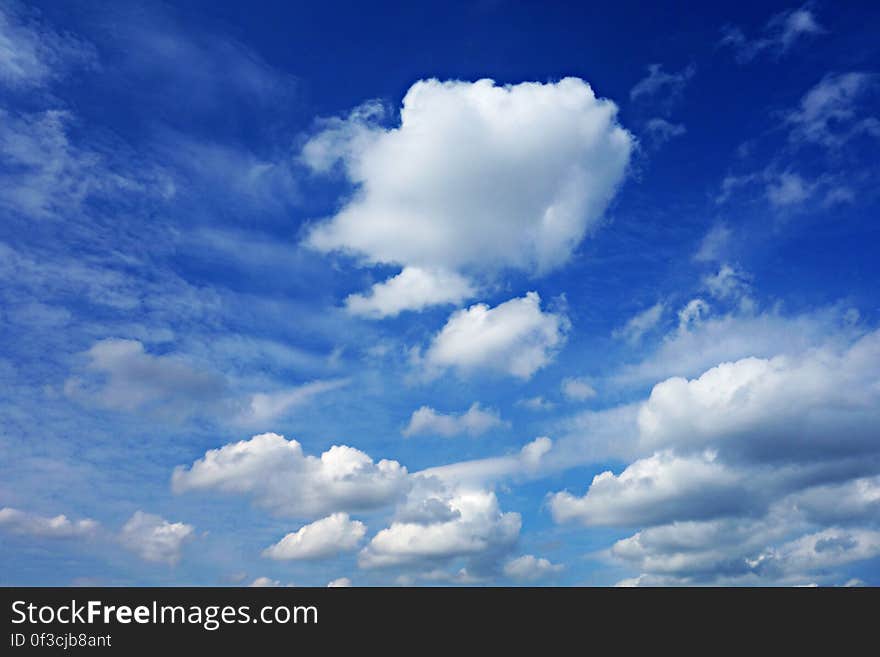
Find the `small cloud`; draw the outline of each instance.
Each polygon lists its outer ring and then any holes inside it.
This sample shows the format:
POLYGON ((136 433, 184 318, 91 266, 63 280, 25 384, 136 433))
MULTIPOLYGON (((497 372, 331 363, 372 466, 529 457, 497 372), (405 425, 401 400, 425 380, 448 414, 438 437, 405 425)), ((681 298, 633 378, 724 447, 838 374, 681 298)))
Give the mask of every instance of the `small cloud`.
POLYGON ((622 339, 632 344, 638 343, 645 334, 656 326, 660 320, 665 309, 665 303, 659 302, 649 308, 637 314, 628 320, 624 326, 613 331, 612 336, 616 339, 622 339))
POLYGON ((423 359, 427 376, 435 377, 446 368, 455 368, 460 374, 465 375, 479 371, 491 371, 503 373, 525 380, 550 363, 565 342, 570 324, 565 314, 541 310, 541 297, 535 292, 528 292, 524 297, 511 299, 494 307, 480 303, 453 313, 444 326, 434 337, 423 359))
POLYGON ((735 52, 737 60, 743 63, 751 62, 760 54, 766 52, 778 57, 787 52, 798 42, 807 36, 815 36, 826 32, 807 3, 800 8, 786 10, 771 17, 762 29, 760 36, 749 38, 742 29, 736 26, 728 25, 723 28, 719 46, 732 48, 735 52))
POLYGON ((724 223, 719 223, 712 227, 702 240, 693 260, 700 262, 709 262, 718 261, 723 258, 728 247, 732 236, 732 232, 724 223))
POLYGON ((659 146, 676 137, 683 135, 687 132, 686 127, 682 124, 675 124, 662 118, 657 117, 649 120, 645 125, 645 131, 655 146, 659 146))
POLYGON ((813 187, 798 174, 790 172, 784 172, 768 182, 766 189, 767 197, 771 204, 777 207, 799 205, 808 199, 813 194, 813 187))
POLYGON ((877 88, 877 75, 863 72, 828 73, 803 96, 798 108, 788 113, 785 120, 790 129, 789 140, 794 143, 814 143, 830 148, 838 148, 854 137, 864 134, 880 138, 880 121, 877 117, 864 115, 860 103, 871 90, 877 88))
POLYGON ((236 418, 240 424, 253 427, 266 424, 284 415, 293 409, 308 403, 319 395, 335 390, 348 385, 349 381, 345 379, 316 381, 271 393, 256 393, 251 396, 244 411, 236 418))
POLYGON ((563 380, 561 384, 561 390, 563 394, 567 399, 575 401, 583 401, 593 397, 597 394, 595 390, 585 379, 571 377, 563 380))
POLYGON ((123 527, 119 537, 122 545, 139 556, 146 561, 166 563, 173 566, 180 560, 183 546, 195 538, 194 526, 180 522, 172 523, 157 515, 136 511, 123 527))
POLYGON ((686 306, 680 310, 678 314, 679 320, 679 331, 686 331, 692 327, 698 326, 702 321, 710 312, 710 306, 702 299, 696 298, 687 303, 686 306))
POLYGON ((554 403, 547 400, 542 396, 533 397, 521 399, 516 402, 516 405, 522 407, 535 411, 543 411, 552 409, 555 405, 554 403))
POLYGON ((703 285, 713 297, 723 300, 740 300, 747 297, 751 291, 750 276, 741 270, 725 263, 720 268, 716 274, 707 275, 703 279, 703 285))
POLYGON ((248 586, 255 588, 263 588, 282 587, 283 585, 280 580, 274 579, 268 577, 262 576, 253 580, 248 586))
POLYGON ((449 437, 464 434, 479 436, 493 428, 505 425, 497 411, 491 409, 485 410, 480 407, 479 403, 475 402, 466 412, 458 415, 454 414, 443 414, 428 406, 423 406, 413 413, 407 426, 403 431, 403 436, 428 435, 438 435, 449 437))
POLYGON ((52 517, 43 516, 9 507, 2 507, 0 511, 0 528, 12 533, 47 538, 92 537, 100 527, 98 522, 91 519, 71 520, 63 514, 52 517))
POLYGON ((459 274, 439 269, 427 269, 411 266, 407 266, 398 274, 381 283, 374 284, 368 294, 353 294, 348 296, 345 301, 346 308, 351 314, 372 319, 379 319, 396 316, 406 310, 420 311, 427 307, 437 305, 458 304, 474 295, 476 291, 473 285, 465 278, 459 274))
POLYGON ((263 550, 263 556, 277 560, 310 560, 330 557, 342 552, 355 550, 366 533, 366 524, 352 519, 345 513, 334 513, 328 517, 318 520, 284 536, 279 542, 263 550))
POLYGON ((545 558, 538 558, 532 555, 524 555, 514 559, 505 563, 503 571, 506 576, 521 581, 534 581, 561 572, 564 567, 558 564, 553 564, 545 558))
POLYGON ((648 65, 648 75, 637 82, 630 91, 630 99, 634 101, 658 96, 662 94, 664 104, 668 106, 678 100, 688 82, 694 75, 697 69, 692 63, 680 71, 671 73, 663 71, 662 64, 655 64, 648 65))

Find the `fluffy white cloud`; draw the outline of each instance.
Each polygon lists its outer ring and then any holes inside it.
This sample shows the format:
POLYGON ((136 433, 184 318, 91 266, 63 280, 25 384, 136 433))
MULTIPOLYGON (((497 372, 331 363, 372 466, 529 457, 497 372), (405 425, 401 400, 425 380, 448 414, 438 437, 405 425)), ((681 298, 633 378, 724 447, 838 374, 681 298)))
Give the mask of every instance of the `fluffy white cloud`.
POLYGON ((344 577, 340 577, 329 582, 327 585, 328 588, 341 588, 352 587, 352 582, 350 578, 344 577))
POLYGON ((476 436, 480 435, 494 428, 505 424, 497 411, 491 409, 485 410, 480 407, 479 403, 475 402, 466 412, 459 414, 443 414, 428 406, 423 406, 414 411, 407 426, 403 431, 403 436, 430 435, 437 435, 449 437, 465 434, 476 436))
MULTIPOLYGON (((880 556, 877 514, 880 504, 878 477, 880 410, 880 330, 860 335, 853 327, 840 329, 813 346, 770 358, 747 357, 713 366, 694 379, 674 377, 656 384, 648 398, 615 421, 607 411, 581 415, 582 422, 571 427, 585 437, 564 436, 543 459, 546 468, 561 459, 573 463, 586 457, 578 451, 602 442, 608 432, 608 454, 637 456, 618 476, 608 471, 596 476, 583 498, 564 492, 549 496, 549 507, 557 521, 576 521, 589 525, 634 526, 643 529, 614 545, 608 556, 641 572, 627 584, 794 584, 844 581, 839 567, 880 556)), ((780 338, 793 335, 793 326, 828 327, 825 319, 792 319, 780 338)), ((732 325, 765 329, 781 318, 752 318, 732 325)), ((718 327, 705 324, 686 334, 715 333, 718 327)))
POLYGON ((139 556, 146 561, 167 563, 173 565, 180 560, 183 546, 195 538, 194 526, 180 522, 172 523, 157 515, 136 511, 123 527, 119 536, 122 545, 139 556))
POLYGON ((553 564, 545 558, 538 558, 532 555, 525 555, 508 561, 504 566, 503 572, 507 576, 514 579, 522 581, 535 581, 562 571, 564 566, 557 564, 553 564))
POLYGON ((348 446, 333 446, 318 457, 306 455, 297 441, 271 432, 209 451, 189 468, 181 466, 175 469, 172 479, 173 490, 178 493, 199 490, 209 490, 250 495, 261 505, 280 515, 300 517, 320 517, 339 511, 360 511, 382 507, 393 502, 407 490, 409 485, 407 470, 396 461, 382 460, 376 463, 364 452, 348 446))
POLYGON ((39 537, 54 538, 85 537, 94 535, 98 530, 100 525, 96 520, 84 519, 73 521, 64 515, 49 517, 36 514, 9 507, 2 507, 0 511, 0 528, 15 534, 21 534, 39 537))
POLYGON ((583 401, 596 395, 596 391, 586 380, 572 377, 563 380, 561 384, 561 389, 564 396, 571 400, 578 401, 583 401))
MULTIPOLYGON (((610 101, 597 98, 587 83, 574 77, 554 83, 527 83, 499 86, 489 79, 475 82, 426 80, 415 83, 403 97, 399 127, 381 127, 382 109, 375 102, 358 109, 346 119, 333 119, 303 148, 303 161, 317 171, 326 171, 338 161, 358 191, 338 214, 314 226, 306 242, 320 251, 343 251, 360 256, 368 263, 387 263, 466 274, 490 274, 510 267, 538 273, 562 265, 603 213, 624 176, 633 146, 633 137, 616 123, 617 107, 610 101)), ((428 295, 420 296, 410 289, 409 307, 419 309, 435 300, 435 286, 428 286, 428 295)))
POLYGON ((714 583, 760 584, 760 575, 754 568, 755 561, 768 545, 780 541, 791 529, 790 523, 785 521, 785 515, 768 519, 748 519, 730 518, 702 521, 675 522, 642 530, 630 537, 617 541, 608 553, 612 558, 641 572, 642 576, 622 583, 633 585, 656 585, 714 583))
POLYGON ((351 520, 348 514, 339 512, 302 527, 295 532, 289 533, 277 543, 265 549, 262 556, 278 560, 318 559, 333 556, 339 553, 354 550, 366 534, 366 525, 359 521, 351 520))
POLYGON ((675 520, 697 519, 708 515, 712 517, 743 510, 747 503, 742 493, 741 476, 725 467, 710 453, 694 457, 677 457, 669 453, 662 453, 633 462, 619 476, 607 471, 595 476, 586 495, 579 498, 567 492, 557 493, 549 497, 549 506, 556 522, 577 521, 587 525, 607 525, 628 526, 660 523, 675 520))
POLYGON ((476 290, 470 281, 457 273, 439 269, 427 269, 414 266, 407 266, 398 274, 381 283, 374 284, 368 294, 353 294, 348 296, 345 301, 346 308, 350 313, 374 319, 397 315, 404 310, 421 310, 427 306, 446 304, 458 304, 474 295, 476 290))
POLYGON ((783 538, 798 527, 792 527, 789 513, 760 519, 724 519, 701 522, 681 522, 643 530, 631 537, 617 541, 609 553, 617 560, 638 569, 642 574, 620 584, 653 586, 706 584, 725 585, 755 585, 762 584, 805 585, 820 581, 835 583, 834 569, 847 564, 880 556, 880 532, 866 529, 831 527, 801 535, 787 541, 783 538))
POLYGON ((871 477, 861 477, 840 483, 836 482, 812 487, 791 496, 791 503, 811 521, 827 524, 850 523, 862 523, 880 525, 880 475, 871 477))
POLYGON ((445 563, 455 558, 464 557, 479 560, 495 558, 509 550, 516 543, 521 525, 520 514, 511 512, 501 513, 495 493, 483 490, 461 490, 444 493, 429 488, 432 492, 432 505, 423 507, 431 512, 405 520, 396 520, 388 527, 377 533, 359 555, 359 565, 364 568, 445 563))
POLYGON ((802 536, 779 547, 762 553, 755 561, 755 567, 766 569, 777 569, 783 572, 811 572, 831 568, 852 562, 866 560, 880 555, 880 531, 831 527, 818 532, 802 536))
POLYGON ((451 366, 464 375, 481 369, 501 372, 523 379, 528 379, 538 370, 547 365, 565 342, 569 324, 565 315, 541 310, 541 300, 537 292, 528 292, 524 297, 512 299, 492 308, 484 304, 477 304, 453 313, 442 329, 434 337, 422 360, 430 377, 451 366))
POLYGON ((678 449, 700 449, 710 447, 758 460, 785 458, 802 460, 825 459, 833 455, 854 454, 876 449, 876 427, 880 425, 880 390, 877 384, 877 374, 880 370, 880 335, 880 331, 865 335, 843 350, 832 346, 815 349, 800 357, 748 358, 712 368, 696 379, 672 378, 656 385, 640 411, 638 421, 641 444, 649 449, 674 446, 678 449))

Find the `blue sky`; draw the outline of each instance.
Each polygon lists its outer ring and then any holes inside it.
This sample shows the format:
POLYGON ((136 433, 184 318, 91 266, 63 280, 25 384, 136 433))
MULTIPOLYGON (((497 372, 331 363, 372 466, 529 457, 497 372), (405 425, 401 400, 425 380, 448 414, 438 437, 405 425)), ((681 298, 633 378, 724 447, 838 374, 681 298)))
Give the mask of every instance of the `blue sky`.
POLYGON ((345 585, 880 584, 880 299, 877 292, 880 12, 870 3, 718 3, 683 13, 671 5, 554 6, 500 2, 386 4, 381 12, 352 3, 180 3, 1 3, 0 22, 0 583, 35 585, 345 585))

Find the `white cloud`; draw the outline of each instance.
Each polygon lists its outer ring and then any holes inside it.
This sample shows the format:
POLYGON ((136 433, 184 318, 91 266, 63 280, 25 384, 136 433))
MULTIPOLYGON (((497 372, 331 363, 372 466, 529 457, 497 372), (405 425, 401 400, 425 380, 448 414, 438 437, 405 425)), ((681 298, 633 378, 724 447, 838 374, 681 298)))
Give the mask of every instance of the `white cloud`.
POLYGON ((678 314, 679 320, 679 332, 685 332, 692 327, 699 326, 702 321, 710 312, 710 307, 703 299, 695 298, 688 302, 685 307, 680 310, 678 314))
POLYGON ((422 406, 413 413, 407 426, 403 431, 403 436, 430 435, 437 435, 449 437, 466 434, 473 436, 479 436, 496 427, 505 425, 498 412, 492 409, 484 410, 476 401, 467 411, 461 414, 443 414, 428 406, 422 406))
POLYGON ((665 307, 665 303, 659 302, 630 318, 623 327, 616 329, 611 336, 618 339, 623 339, 632 344, 636 344, 641 340, 642 336, 656 326, 662 317, 665 307))
POLYGON ((744 503, 740 475, 727 469, 710 454, 691 457, 677 457, 670 453, 661 453, 631 463, 619 476, 607 471, 595 476, 586 495, 579 498, 567 492, 556 493, 549 498, 549 506, 556 522, 577 521, 586 525, 605 525, 628 526, 659 523, 674 520, 690 520, 742 510, 744 503))
POLYGON ((785 53, 804 37, 821 34, 826 31, 819 23, 811 8, 806 4, 800 8, 786 10, 771 17, 762 30, 762 36, 749 39, 740 28, 733 26, 725 27, 720 45, 732 47, 736 52, 737 59, 741 62, 749 62, 763 52, 768 52, 777 56, 785 53))
POLYGON ((260 505, 279 515, 299 517, 320 517, 339 511, 351 512, 375 509, 392 503, 406 491, 409 485, 407 470, 396 461, 382 460, 376 463, 364 452, 344 445, 333 446, 318 457, 304 454, 301 443, 273 433, 266 433, 207 452, 189 468, 181 466, 175 469, 171 484, 175 492, 205 490, 250 495, 260 505))
POLYGON ((172 523, 157 515, 136 511, 123 527, 119 536, 122 545, 139 556, 146 561, 167 563, 173 565, 180 561, 183 546, 195 538, 194 529, 192 525, 179 522, 172 523))
POLYGON ((880 426, 880 391, 875 375, 880 369, 880 332, 874 332, 859 339, 845 349, 831 346, 815 349, 798 357, 748 358, 722 364, 708 370, 696 379, 672 378, 655 385, 649 398, 639 411, 638 423, 641 443, 648 448, 669 447, 700 449, 710 447, 735 451, 742 456, 757 458, 786 457, 801 460, 828 458, 834 454, 856 454, 870 448, 876 437, 871 426, 880 426))
MULTIPOLYGON (((843 581, 840 567, 880 555, 877 513, 880 503, 877 466, 880 453, 877 440, 880 423, 880 331, 859 335, 840 327, 835 334, 818 334, 818 344, 769 358, 747 357, 713 366, 694 379, 673 377, 655 385, 646 401, 635 406, 636 422, 613 423, 604 412, 588 414, 595 423, 572 428, 584 434, 580 441, 566 435, 543 460, 551 464, 561 459, 577 462, 578 448, 595 444, 608 429, 615 437, 609 453, 638 455, 619 475, 608 471, 597 475, 582 498, 563 491, 550 496, 548 504, 557 522, 576 521, 589 525, 632 526, 643 529, 614 545, 608 556, 641 572, 625 584, 796 584, 843 581)), ((802 325, 809 329, 830 328, 821 314, 802 325)), ((781 336, 789 339, 801 316, 781 336)))
POLYGON ((539 467, 543 458, 552 448, 553 442, 549 437, 543 436, 537 438, 523 447, 520 452, 520 459, 526 470, 534 470, 539 467))
POLYGON ((785 171, 772 178, 767 182, 766 191, 767 197, 772 205, 779 207, 798 205, 807 200, 813 194, 813 186, 797 173, 785 171))
POLYGON ((617 541, 609 552, 612 558, 640 571, 640 576, 622 584, 637 585, 667 585, 709 583, 760 584, 759 575, 750 564, 765 550, 767 545, 780 541, 792 529, 784 516, 760 519, 727 518, 714 520, 677 522, 644 529, 629 537, 617 541))
POLYGON ((109 409, 130 411, 146 407, 163 407, 178 413, 195 404, 212 402, 226 393, 226 381, 217 374, 200 370, 180 357, 172 355, 155 356, 146 352, 140 340, 104 339, 95 343, 85 354, 88 361, 86 369, 93 377, 89 379, 71 378, 65 382, 64 390, 68 396, 90 402, 109 409))
POLYGON ((545 558, 538 558, 532 555, 524 555, 506 562, 503 571, 506 576, 521 581, 535 581, 552 575, 561 572, 564 566, 557 564, 553 564, 545 558))
POLYGON ((0 528, 13 533, 38 537, 55 538, 86 537, 94 535, 98 530, 100 526, 97 521, 90 519, 84 519, 73 521, 63 514, 52 517, 43 516, 9 507, 2 507, 0 511, 0 528))
POLYGON ((684 135, 687 131, 683 124, 676 124, 662 118, 656 117, 647 121, 645 125, 645 130, 647 134, 655 144, 659 146, 676 137, 684 135))
POLYGON ((880 555, 880 531, 861 529, 848 529, 832 527, 818 532, 800 537, 775 549, 769 550, 758 557, 758 564, 764 568, 777 568, 787 572, 811 572, 857 561, 863 561, 880 555))
POLYGON ((716 274, 707 275, 703 279, 704 286, 712 296, 721 300, 738 301, 746 300, 751 291, 750 276, 741 270, 728 264, 723 264, 716 274))
POLYGON ((597 395, 596 391, 586 380, 578 378, 570 377, 563 380, 561 384, 561 389, 564 396, 570 400, 579 401, 583 401, 597 395))
POLYGON ((352 587, 352 582, 350 578, 344 577, 340 577, 329 582, 327 585, 328 588, 343 588, 352 587))
POLYGON ((347 310, 352 314, 374 319, 398 315, 401 311, 410 310, 419 311, 429 306, 445 304, 458 304, 467 299, 473 297, 476 291, 470 281, 457 273, 438 269, 426 269, 408 265, 397 275, 381 283, 374 284, 369 294, 351 294, 345 300, 347 310))
MULTIPOLYGON (((567 78, 555 83, 497 86, 490 79, 476 82, 425 80, 413 84, 402 101, 399 126, 387 129, 378 124, 383 110, 375 102, 353 112, 349 118, 332 120, 302 151, 303 161, 317 172, 329 170, 337 160, 358 191, 338 214, 315 225, 307 237, 308 244, 321 251, 342 251, 362 257, 366 263, 383 263, 470 275, 494 275, 507 267, 540 273, 564 264, 590 228, 596 225, 623 178, 633 146, 633 137, 616 123, 617 107, 610 101, 597 98, 584 80, 567 78)), ((435 285, 427 285, 425 295, 408 285, 407 308, 420 308, 438 300, 435 285)), ((403 281, 392 279, 386 285, 401 288, 403 281)), ((402 299, 394 304, 394 311, 405 309, 402 299)))
POLYGON ((840 581, 834 569, 844 565, 880 556, 880 532, 871 530, 833 527, 803 534, 787 541, 783 538, 792 531, 802 532, 802 527, 793 526, 785 515, 772 515, 761 519, 726 519, 703 522, 683 522, 646 529, 616 543, 609 552, 612 557, 639 570, 643 574, 620 584, 657 586, 706 584, 723 585, 748 585, 775 584, 791 586, 816 585, 816 581, 831 582, 840 581))
POLYGON ((109 150, 97 139, 89 144, 87 131, 81 138, 74 138, 78 127, 76 117, 68 111, 54 108, 42 111, 16 112, 0 108, 0 155, 5 165, 0 173, 0 209, 36 219, 80 220, 82 207, 90 199, 118 199, 120 194, 129 202, 136 199, 163 200, 172 197, 175 189, 167 172, 155 163, 140 160, 132 154, 109 150))
POLYGON ((831 524, 844 523, 880 523, 880 475, 872 477, 861 477, 840 483, 836 482, 812 487, 791 496, 791 503, 810 520, 819 523, 831 524))
POLYGON ((295 532, 289 533, 278 542, 263 551, 263 556, 278 560, 320 559, 356 549, 366 533, 366 525, 359 521, 351 520, 348 514, 339 512, 304 526, 295 532))
POLYGON ((327 380, 325 381, 316 381, 273 393, 256 393, 250 396, 245 409, 237 418, 238 423, 249 426, 264 425, 282 416, 291 410, 307 403, 319 395, 348 385, 348 380, 327 380))
POLYGON ((15 5, 0 6, 0 82, 14 89, 43 87, 75 67, 93 67, 96 63, 96 53, 91 45, 79 40, 67 33, 60 34, 41 22, 15 11, 15 5))
POLYGON ((699 248, 694 256, 694 260, 701 262, 717 262, 724 259, 732 237, 732 231, 724 223, 720 223, 713 226, 701 241, 699 248))
POLYGON ((359 555, 359 565, 364 568, 429 564, 442 564, 459 557, 481 560, 497 557, 507 552, 516 543, 521 525, 521 519, 518 513, 500 511, 495 493, 483 490, 462 490, 432 498, 437 504, 445 506, 447 513, 439 518, 433 512, 430 517, 404 521, 398 520, 376 534, 359 555))
POLYGON ((270 577, 261 576, 253 580, 248 586, 256 588, 262 588, 279 587, 283 586, 279 580, 268 578, 270 577))
POLYGON ((453 313, 439 333, 435 335, 424 357, 424 362, 429 376, 435 376, 438 372, 450 367, 456 368, 461 375, 484 370, 501 372, 523 379, 528 379, 538 370, 547 365, 565 342, 569 323, 565 315, 540 310, 541 301, 537 292, 528 292, 524 297, 511 299, 492 308, 484 304, 477 304, 453 313))
MULTIPOLYGON (((179 354, 154 355, 146 351, 143 343, 137 340, 110 338, 97 341, 84 355, 86 362, 83 373, 66 379, 63 390, 67 396, 80 402, 118 411, 145 411, 168 417, 181 418, 196 415, 223 418, 242 426, 256 429, 311 401, 319 395, 335 390, 348 384, 346 379, 320 380, 273 392, 235 393, 226 377, 179 354)), ((216 360, 219 354, 215 351, 202 355, 202 360, 216 360)), ((238 346, 217 344, 218 350, 238 346)), ((275 357, 286 357, 286 353, 276 350, 275 357)))
POLYGON ((786 316, 778 308, 758 314, 742 308, 731 314, 706 317, 697 325, 673 331, 664 338, 655 352, 640 363, 624 367, 614 378, 620 383, 645 382, 651 383, 673 376, 694 376, 719 363, 737 360, 751 356, 767 358, 782 354, 798 355, 828 340, 830 335, 847 342, 853 335, 853 330, 842 329, 843 311, 835 306, 803 314, 786 316))
POLYGON ((648 65, 648 75, 637 82, 630 91, 630 97, 633 101, 662 95, 663 101, 668 105, 678 99, 686 85, 696 72, 696 67, 692 64, 678 72, 670 73, 663 71, 662 64, 654 64, 648 65))
POLYGON ((873 89, 877 88, 877 75, 859 72, 828 74, 804 95, 798 108, 787 115, 786 122, 791 127, 790 138, 792 142, 815 143, 831 148, 839 147, 852 138, 860 134, 868 134, 880 138, 880 120, 874 116, 861 116, 859 103, 873 89))
POLYGON ((519 475, 536 475, 543 471, 546 457, 552 451, 553 441, 548 437, 542 436, 523 446, 517 454, 465 461, 429 468, 417 474, 427 477, 432 477, 452 485, 465 485, 473 487, 485 486, 503 479, 519 475))
POLYGON ((547 400, 542 396, 534 396, 536 397, 524 398, 516 401, 516 405, 526 408, 533 411, 540 411, 551 410, 556 405, 552 402, 547 400))

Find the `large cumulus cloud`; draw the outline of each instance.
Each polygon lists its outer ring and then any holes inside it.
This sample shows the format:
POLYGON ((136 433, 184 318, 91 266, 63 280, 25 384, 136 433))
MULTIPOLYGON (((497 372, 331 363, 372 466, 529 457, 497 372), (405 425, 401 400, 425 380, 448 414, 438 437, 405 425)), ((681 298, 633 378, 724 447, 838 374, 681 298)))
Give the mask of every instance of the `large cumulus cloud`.
POLYGON ((302 160, 318 173, 339 165, 358 191, 335 215, 313 225, 306 243, 322 252, 342 251, 368 262, 402 266, 402 274, 374 288, 370 295, 352 295, 348 305, 352 311, 369 316, 383 316, 436 303, 457 302, 472 292, 470 286, 454 274, 487 275, 509 267, 539 274, 567 262, 576 246, 602 216, 624 176, 634 144, 632 136, 617 123, 615 103, 597 97, 589 85, 576 77, 549 83, 525 83, 501 86, 486 78, 477 82, 424 80, 414 83, 403 99, 398 127, 382 127, 383 108, 373 102, 356 110, 347 118, 330 120, 303 148, 302 160), (386 290, 406 287, 406 296, 389 305, 386 290), (443 294, 432 280, 457 280, 453 291, 443 294))
POLYGON ((375 462, 365 453, 350 446, 336 445, 317 456, 305 454, 299 442, 273 433, 265 433, 209 451, 189 467, 179 467, 173 472, 172 485, 175 492, 200 491, 215 491, 248 495, 261 505, 280 515, 296 517, 318 517, 337 512, 364 511, 388 505, 405 493, 409 485, 407 470, 396 461, 386 460, 375 462))
MULTIPOLYGON (((834 583, 838 567, 880 556, 877 529, 880 459, 880 330, 857 336, 837 334, 818 346, 769 358, 748 357, 711 367, 696 378, 673 377, 656 384, 645 401, 631 408, 626 422, 606 423, 622 431, 621 440, 628 445, 617 453, 636 456, 619 474, 609 471, 597 475, 582 497, 563 490, 549 496, 549 507, 558 522, 642 528, 614 544, 607 555, 638 570, 640 575, 624 584, 720 583, 834 583)), ((611 415, 593 414, 581 427, 600 427, 611 415)), ((571 450, 577 443, 562 440, 559 448, 571 450)))

